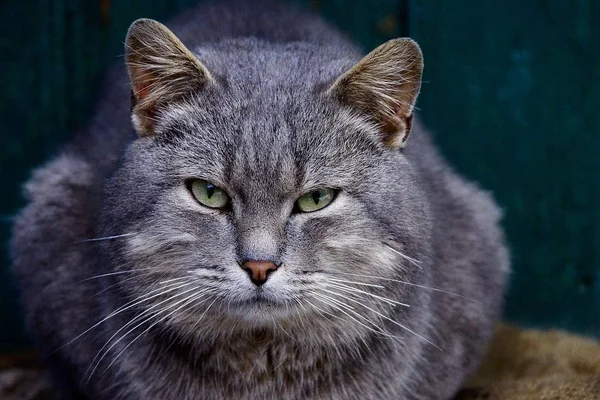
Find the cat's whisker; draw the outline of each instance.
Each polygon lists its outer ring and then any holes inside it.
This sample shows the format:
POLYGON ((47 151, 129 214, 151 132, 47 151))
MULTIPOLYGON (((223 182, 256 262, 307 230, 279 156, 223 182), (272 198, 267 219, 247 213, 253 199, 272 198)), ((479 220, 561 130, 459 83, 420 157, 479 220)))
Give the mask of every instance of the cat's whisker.
POLYGON ((121 280, 105 288, 91 296, 91 298, 93 298, 100 295, 113 288, 120 285, 124 282, 126 282, 137 278, 136 276, 132 276, 124 279, 119 279, 121 280))
POLYGON ((158 288, 154 289, 147 293, 141 295, 121 306, 112 312, 109 317, 113 316, 125 310, 143 303, 147 301, 165 294, 192 284, 194 282, 189 282, 183 283, 178 282, 174 283, 170 283, 158 288))
MULTIPOLYGON (((110 343, 119 333, 140 319, 143 318, 152 312, 152 310, 159 306, 191 291, 195 290, 197 288, 192 288, 176 294, 168 298, 161 301, 145 310, 141 313, 133 318, 116 331, 106 342, 104 346, 99 350, 96 356, 92 362, 92 364, 101 353, 110 343)), ((177 290, 188 285, 184 285, 175 287, 173 290, 177 290)), ((166 293, 162 292, 161 295, 166 293)), ((125 337, 129 332, 124 335, 125 337)))
MULTIPOLYGON (((377 324, 366 316, 356 311, 347 309, 347 311, 355 315, 368 323, 374 327, 377 333, 393 340, 398 344, 400 343, 396 341, 403 338, 393 335, 388 332, 381 326, 377 324)), ((350 300, 349 297, 339 293, 328 291, 333 295, 346 299, 350 300)), ((379 318, 379 319, 381 323, 381 318, 379 318)), ((326 296, 329 297, 331 296, 326 296)))
MULTIPOLYGON (((193 326, 192 325, 191 330, 193 333, 193 329, 200 323, 204 316, 209 310, 212 306, 217 300, 216 296, 213 300, 205 310, 200 316, 193 326)), ((198 306, 202 304, 204 304, 204 302, 202 302, 198 304, 198 306)))
POLYGON ((138 233, 133 232, 131 233, 125 233, 125 234, 109 236, 96 238, 84 239, 79 240, 72 242, 75 243, 98 242, 99 241, 112 240, 121 238, 125 237, 129 237, 134 235, 138 233))
MULTIPOLYGON (((106 347, 111 341, 124 327, 128 326, 143 315, 140 315, 130 321, 109 338, 104 346, 99 351, 95 358, 91 362, 90 367, 95 364, 87 379, 86 384, 87 384, 104 358, 108 355, 111 350, 127 336, 141 326, 179 304, 197 295, 198 297, 197 288, 192 289, 176 294, 147 310, 143 314, 150 313, 151 309, 165 302, 173 300, 191 291, 195 291, 191 295, 185 298, 163 308, 162 309, 150 314, 150 316, 140 322, 132 328, 130 329, 111 345, 107 349, 106 347), (95 363, 95 361, 100 355, 101 353, 102 355, 95 363)), ((206 294, 202 293, 200 295, 204 296, 206 294)), ((154 324, 150 326, 150 328, 154 326, 154 324)), ((106 368, 105 372, 109 368, 106 368)))
MULTIPOLYGON (((335 299, 331 299, 337 303, 341 303, 345 305, 347 307, 345 307, 348 311, 358 315, 361 318, 367 321, 374 326, 379 329, 381 329, 381 327, 377 325, 372 321, 364 315, 363 315, 356 311, 356 309, 345 303, 340 300, 335 299), (352 310, 354 311, 350 311, 350 307, 352 310)), ((341 298, 344 299, 349 299, 351 298, 347 295, 333 291, 329 290, 321 289, 320 290, 341 298)), ((321 296, 325 296, 326 295, 320 294, 321 296)), ((330 296, 326 296, 330 298, 332 297, 330 296)))
MULTIPOLYGON (((336 316, 321 309, 312 303, 308 300, 305 301, 323 318, 329 322, 329 323, 334 324, 334 321, 327 316, 328 315, 333 316, 333 317, 341 320, 342 318, 336 316)), ((330 342, 333 348, 336 348, 336 343, 332 337, 328 336, 330 342)))
POLYGON ((380 317, 391 322, 401 328, 423 340, 433 346, 442 351, 444 350, 430 340, 426 338, 414 331, 402 324, 398 322, 376 310, 353 298, 347 297, 347 300, 352 302, 358 304, 374 313, 380 317))
POLYGON ((154 269, 155 268, 142 268, 140 269, 133 269, 121 271, 119 271, 97 275, 78 281, 78 283, 82 283, 90 280, 97 279, 110 276, 118 275, 136 272, 142 271, 146 271, 154 269))
POLYGON ((413 258, 401 252, 392 246, 387 243, 383 242, 383 244, 395 253, 397 254, 411 263, 421 269, 422 268, 421 264, 423 264, 418 260, 413 258))
POLYGON ((354 284, 362 286, 374 287, 376 288, 385 289, 385 287, 381 285, 365 283, 363 282, 352 281, 348 280, 338 279, 328 277, 327 280, 330 281, 343 283, 354 284))
MULTIPOLYGON (((180 304, 183 302, 185 303, 183 304, 163 317, 153 323, 124 347, 116 356, 113 360, 105 369, 102 373, 101 376, 105 374, 123 353, 135 342, 142 336, 155 326, 160 323, 166 321, 169 317, 183 308, 207 295, 204 293, 197 293, 197 292, 185 298, 186 299, 181 300, 170 306, 160 312, 161 313, 170 309, 174 306, 180 304)), ((158 314, 155 314, 151 317, 155 318, 158 314)), ((126 335, 122 336, 125 337, 126 335)))
POLYGON ((281 330, 284 334, 294 341, 296 341, 296 339, 289 334, 275 319, 274 316, 271 316, 274 326, 275 326, 281 330))
MULTIPOLYGON (((300 307, 306 313, 308 312, 306 308, 300 299, 296 297, 293 298, 293 299, 300 307)), ((297 308, 297 312, 296 313, 300 322, 301 325, 304 329, 304 322, 301 315, 301 313, 297 308)))
POLYGON ((185 276, 181 277, 170 279, 163 281, 162 281, 157 284, 163 285, 172 282, 186 279, 190 279, 189 278, 188 276, 185 276))
MULTIPOLYGON (((342 301, 338 300, 324 294, 320 293, 315 293, 315 295, 320 297, 325 298, 338 305, 348 310, 354 310, 354 307, 351 306, 347 304, 342 301)), ((319 290, 324 291, 328 293, 332 293, 331 291, 323 290, 325 289, 321 289, 319 290)))
MULTIPOLYGON (((318 312, 322 315, 328 315, 336 319, 343 320, 343 318, 322 309, 308 300, 305 301, 318 312)), ((312 297, 316 300, 318 300, 332 307, 333 308, 337 308, 339 307, 331 305, 326 301, 324 301, 314 296, 313 292, 312 297)), ((328 321, 332 322, 333 323, 332 321, 328 319, 328 321)), ((371 329, 368 326, 367 329, 371 329)))
POLYGON ((340 283, 330 281, 328 284, 330 287, 334 287, 341 290, 348 292, 353 292, 363 294, 374 298, 391 305, 396 305, 406 307, 410 307, 410 305, 378 295, 356 288, 340 283))
POLYGON ((323 310, 322 310, 311 303, 307 299, 307 303, 317 311, 321 316, 325 318, 328 322, 333 323, 333 321, 328 318, 323 312, 323 310))
POLYGON ((149 297, 144 297, 149 294, 147 294, 139 297, 124 305, 120 307, 116 310, 112 312, 101 320, 93 325, 77 336, 53 351, 53 353, 58 351, 69 345, 77 340, 92 330, 108 320, 121 313, 146 301, 159 296, 192 284, 190 281, 190 283, 182 284, 179 286, 166 288, 160 288, 161 292, 157 294, 153 295, 149 297))
POLYGON ((379 280, 389 281, 416 287, 424 289, 444 293, 450 295, 459 297, 478 304, 482 303, 478 301, 454 292, 449 291, 442 289, 427 286, 413 283, 396 279, 360 274, 340 272, 327 272, 334 275, 338 274, 345 275, 349 275, 367 278, 379 280))
MULTIPOLYGON (((394 336, 384 331, 381 327, 377 325, 372 321, 363 315, 353 310, 343 308, 326 300, 332 298, 318 293, 312 293, 313 297, 319 300, 333 308, 343 313, 349 318, 363 327, 374 333, 385 336, 391 338, 395 338, 394 336), (367 321, 370 324, 376 328, 374 328, 363 323, 351 315, 349 314, 351 313, 362 319, 367 321)), ((328 313, 329 314, 337 318, 341 318, 339 316, 335 316, 334 314, 328 313)), ((328 311, 320 310, 325 313, 328 311)))

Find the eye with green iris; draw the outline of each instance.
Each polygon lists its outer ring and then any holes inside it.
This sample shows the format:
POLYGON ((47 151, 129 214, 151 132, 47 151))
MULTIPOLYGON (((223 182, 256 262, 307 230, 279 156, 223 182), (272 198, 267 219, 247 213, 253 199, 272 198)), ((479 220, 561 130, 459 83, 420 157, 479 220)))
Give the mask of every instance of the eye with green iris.
POLYGON ((220 188, 204 180, 193 180, 190 185, 190 190, 192 194, 199 203, 209 208, 220 209, 226 207, 229 203, 230 200, 228 195, 220 188))
POLYGON ((326 188, 324 189, 318 189, 308 193, 302 196, 298 199, 296 203, 297 209, 301 212, 307 213, 317 211, 324 208, 332 202, 335 196, 335 190, 326 188))

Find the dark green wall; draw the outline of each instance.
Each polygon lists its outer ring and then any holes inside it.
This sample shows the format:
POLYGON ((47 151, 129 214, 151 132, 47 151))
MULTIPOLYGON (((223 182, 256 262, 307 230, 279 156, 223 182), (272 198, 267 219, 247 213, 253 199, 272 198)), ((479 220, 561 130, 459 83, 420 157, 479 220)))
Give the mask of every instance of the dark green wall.
MULTIPOLYGON (((531 325, 563 327, 600 336, 600 178, 600 138, 600 58, 600 1, 520 0, 490 1, 406 0, 307 1, 368 49, 393 36, 410 35, 422 44, 426 62, 425 81, 419 105, 421 115, 434 132, 447 157, 464 173, 492 191, 506 211, 505 224, 513 251, 514 276, 506 310, 508 319, 531 325)), ((195 1, 151 1, 70 0, 38 1, 5 0, 0 1, 0 140, 0 180, 4 189, 0 198, 0 243, 7 242, 11 217, 22 204, 19 187, 33 166, 49 158, 75 127, 86 120, 104 69, 112 62, 121 62, 122 42, 128 24, 137 17, 151 17, 163 20, 195 1)), ((14 292, 10 289, 6 251, 3 246, 0 274, 0 349, 25 345, 14 292)))

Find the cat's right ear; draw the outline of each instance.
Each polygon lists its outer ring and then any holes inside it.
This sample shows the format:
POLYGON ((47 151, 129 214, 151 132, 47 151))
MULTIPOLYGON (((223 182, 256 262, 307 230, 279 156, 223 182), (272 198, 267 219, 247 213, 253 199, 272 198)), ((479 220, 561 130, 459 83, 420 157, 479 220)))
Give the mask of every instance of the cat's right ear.
POLYGON ((132 89, 132 118, 134 126, 139 136, 149 136, 153 134, 157 111, 161 107, 209 84, 214 81, 210 73, 170 30, 160 23, 150 19, 138 19, 130 26, 126 38, 126 63, 132 89))

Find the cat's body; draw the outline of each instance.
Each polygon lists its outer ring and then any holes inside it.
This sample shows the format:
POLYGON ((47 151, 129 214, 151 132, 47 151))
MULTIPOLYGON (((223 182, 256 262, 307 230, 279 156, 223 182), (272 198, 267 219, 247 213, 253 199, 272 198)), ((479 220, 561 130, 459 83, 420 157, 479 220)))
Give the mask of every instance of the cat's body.
POLYGON ((226 398, 449 399, 477 364, 499 313, 509 262, 498 223, 499 212, 489 196, 455 174, 438 155, 425 132, 417 123, 404 150, 378 143, 375 125, 324 95, 337 77, 361 59, 356 49, 320 20, 276 5, 255 11, 240 4, 202 7, 189 12, 170 26, 211 73, 198 98, 187 97, 162 113, 133 111, 140 140, 131 127, 128 82, 122 70, 115 70, 90 125, 53 161, 36 171, 26 190, 30 202, 17 219, 11 246, 30 328, 60 383, 74 397, 97 399, 213 399, 226 398), (232 208, 225 213, 196 205, 181 182, 196 177, 216 182, 232 196, 232 208), (299 214, 291 212, 295 197, 320 185, 340 190, 332 204, 315 213, 299 214), (238 264, 247 259, 265 259, 282 264, 262 286, 255 286, 238 264), (109 314, 137 298, 146 299, 108 318, 109 314), (119 236, 97 242, 82 239, 119 236), (144 322, 144 317, 160 311, 154 319, 144 322), (106 318, 84 336, 78 335, 106 318), (254 38, 221 40, 237 36, 254 38))

